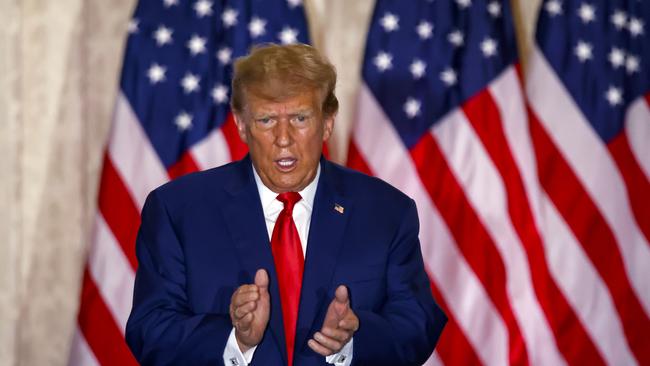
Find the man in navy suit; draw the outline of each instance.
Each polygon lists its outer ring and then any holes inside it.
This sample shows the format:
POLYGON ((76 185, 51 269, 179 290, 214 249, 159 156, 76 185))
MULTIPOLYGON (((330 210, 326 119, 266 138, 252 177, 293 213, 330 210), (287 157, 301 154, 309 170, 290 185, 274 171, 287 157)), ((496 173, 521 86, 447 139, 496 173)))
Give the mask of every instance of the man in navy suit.
POLYGON ((336 165, 321 157, 323 144, 330 137, 339 103, 334 94, 336 75, 333 67, 314 48, 304 45, 279 46, 269 45, 254 49, 250 55, 236 61, 233 81, 232 108, 240 137, 249 145, 249 155, 240 161, 177 179, 151 192, 145 204, 137 244, 138 261, 133 308, 127 324, 126 340, 141 364, 234 365, 420 365, 430 356, 447 319, 433 300, 423 264, 418 238, 419 224, 414 201, 385 182, 336 165))

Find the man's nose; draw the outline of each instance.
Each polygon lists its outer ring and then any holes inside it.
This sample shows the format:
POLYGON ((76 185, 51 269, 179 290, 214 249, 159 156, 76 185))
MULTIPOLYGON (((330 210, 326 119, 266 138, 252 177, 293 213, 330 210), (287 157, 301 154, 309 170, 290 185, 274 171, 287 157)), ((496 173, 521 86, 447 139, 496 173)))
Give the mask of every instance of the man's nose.
POLYGON ((283 147, 291 145, 293 140, 292 133, 292 126, 288 119, 289 118, 281 118, 276 126, 275 131, 275 143, 279 146, 283 147))

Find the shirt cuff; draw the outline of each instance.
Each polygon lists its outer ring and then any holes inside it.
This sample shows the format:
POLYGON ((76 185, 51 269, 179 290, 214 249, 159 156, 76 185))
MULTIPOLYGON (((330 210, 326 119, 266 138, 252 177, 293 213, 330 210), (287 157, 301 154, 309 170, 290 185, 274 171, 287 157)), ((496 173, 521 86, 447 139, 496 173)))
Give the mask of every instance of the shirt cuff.
POLYGON ((223 357, 224 365, 229 366, 248 366, 251 362, 255 351, 257 346, 251 348, 245 352, 242 353, 237 342, 235 335, 235 329, 233 328, 228 339, 226 346, 224 350, 223 357))
POLYGON ((337 353, 326 357, 326 362, 333 365, 338 366, 350 366, 353 356, 353 338, 337 353))

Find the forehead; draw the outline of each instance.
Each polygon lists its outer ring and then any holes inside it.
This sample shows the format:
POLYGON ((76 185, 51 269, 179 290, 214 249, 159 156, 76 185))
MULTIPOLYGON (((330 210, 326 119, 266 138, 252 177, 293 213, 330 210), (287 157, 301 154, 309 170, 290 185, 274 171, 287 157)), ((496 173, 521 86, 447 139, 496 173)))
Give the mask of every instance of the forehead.
POLYGON ((307 89, 294 94, 275 97, 275 96, 260 95, 260 93, 250 92, 246 94, 246 104, 245 108, 252 113, 273 112, 309 111, 318 110, 320 100, 318 93, 312 89, 307 89))

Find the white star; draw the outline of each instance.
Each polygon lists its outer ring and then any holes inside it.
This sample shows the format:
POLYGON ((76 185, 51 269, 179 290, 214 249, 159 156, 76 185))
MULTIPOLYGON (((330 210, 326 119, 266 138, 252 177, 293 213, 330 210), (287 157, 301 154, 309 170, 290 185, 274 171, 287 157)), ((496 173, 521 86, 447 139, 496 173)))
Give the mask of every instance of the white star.
POLYGON ((224 24, 225 27, 228 28, 237 24, 237 22, 238 12, 235 10, 231 8, 225 8, 221 15, 221 19, 224 24))
POLYGON ((578 43, 575 48, 574 50, 575 54, 579 59, 583 63, 588 60, 592 59, 593 53, 592 54, 593 49, 592 45, 586 42, 582 41, 578 41, 578 43))
POLYGON ((278 35, 278 37, 281 41, 282 44, 292 44, 297 42, 297 37, 299 32, 295 29, 289 28, 291 27, 286 26, 282 30, 278 35))
POLYGON ((251 37, 255 38, 260 36, 264 34, 266 32, 265 28, 267 21, 258 17, 254 16, 251 20, 248 26, 248 29, 251 35, 251 37))
POLYGON ((563 13, 562 5, 560 1, 556 0, 550 0, 545 3, 545 9, 549 15, 549 16, 553 17, 555 16, 563 13))
POLYGON ((487 8, 488 12, 492 17, 496 18, 500 16, 501 14, 501 7, 500 3, 496 1, 493 1, 488 4, 487 8))
POLYGON ((287 0, 288 4, 290 8, 294 8, 299 6, 302 5, 302 0, 287 0))
POLYGON ((225 65, 231 62, 232 54, 232 49, 228 47, 221 47, 217 52, 217 58, 220 62, 221 64, 225 65))
POLYGON ((174 121, 175 125, 178 127, 179 131, 184 131, 190 129, 192 126, 192 115, 191 115, 184 111, 183 111, 179 114, 178 114, 174 121))
POLYGON ((492 56, 496 55, 497 47, 498 46, 497 42, 493 39, 489 38, 486 38, 481 42, 480 47, 482 52, 484 56, 484 57, 488 58, 492 56))
POLYGON ((392 68, 392 55, 389 54, 385 52, 379 52, 375 57, 373 60, 374 63, 380 72, 386 71, 388 69, 392 68))
POLYGON ((162 46, 164 45, 172 42, 172 36, 173 30, 171 30, 171 29, 161 25, 154 33, 154 37, 158 46, 162 46))
POLYGON ((632 74, 639 71, 640 67, 640 62, 638 57, 633 55, 628 55, 626 61, 625 67, 628 74, 632 74))
POLYGON ((447 38, 450 43, 455 46, 458 47, 462 46, 464 43, 464 33, 459 30, 455 30, 450 33, 449 33, 447 38))
POLYGON ((190 73, 187 73, 182 79, 181 81, 181 85, 184 90, 185 93, 188 94, 198 90, 200 86, 200 80, 198 76, 190 73))
POLYGON ((583 24, 587 24, 595 20, 595 9, 593 5, 586 3, 582 3, 579 8, 578 11, 578 15, 581 20, 582 20, 583 24))
POLYGON ((416 31, 421 39, 423 40, 427 39, 431 37, 433 32, 433 24, 427 21, 422 21, 416 26, 416 31))
POLYGON ((147 72, 147 76, 149 79, 151 84, 155 84, 157 83, 165 80, 166 67, 164 67, 156 63, 155 63, 150 66, 150 67, 147 72))
POLYGON ((206 39, 194 34, 188 42, 187 46, 190 50, 190 54, 191 52, 192 56, 196 56, 197 54, 204 53, 206 48, 206 39))
POLYGON ((613 86, 610 86, 608 90, 606 91, 605 96, 606 100, 608 101, 611 106, 615 106, 621 104, 623 100, 622 93, 621 89, 613 86))
POLYGON ((129 34, 133 34, 138 32, 139 30, 139 20, 136 18, 132 18, 129 22, 127 28, 129 34))
POLYGON ((164 5, 167 9, 168 8, 174 5, 178 5, 178 0, 163 0, 164 5))
POLYGON ((399 29, 399 17, 391 13, 388 12, 384 14, 384 16, 380 19, 380 23, 386 32, 391 32, 396 30, 399 29))
POLYGON ((608 60, 611 64, 613 68, 617 69, 625 64, 625 55, 624 51, 618 48, 614 47, 613 47, 610 52, 608 56, 608 60))
POLYGON ((407 114, 408 118, 412 119, 413 118, 420 114, 421 102, 411 97, 409 97, 405 103, 403 107, 405 113, 407 114))
POLYGON ((612 15, 610 19, 617 29, 619 30, 623 29, 626 25, 627 21, 627 16, 625 12, 620 10, 616 10, 612 15))
POLYGON ((458 5, 460 7, 464 9, 469 7, 472 3, 471 0, 456 0, 456 2, 458 5))
POLYGON ((419 59, 415 59, 410 65, 409 69, 414 78, 414 79, 418 79, 422 77, 424 75, 427 66, 426 63, 419 59))
POLYGON ((213 88, 211 94, 211 95, 213 99, 216 104, 222 104, 227 102, 228 100, 228 89, 225 85, 221 84, 219 84, 213 88))
POLYGON ((644 32, 644 24, 642 20, 638 18, 631 17, 628 24, 628 29, 630 33, 633 37, 636 37, 643 34, 644 32))
POLYGON ((194 9, 197 14, 197 16, 201 18, 212 14, 212 7, 213 3, 210 1, 206 0, 197 0, 194 5, 194 9))
POLYGON ((457 75, 455 71, 451 68, 447 68, 442 72, 440 74, 440 78, 447 86, 451 86, 457 83, 457 75))

